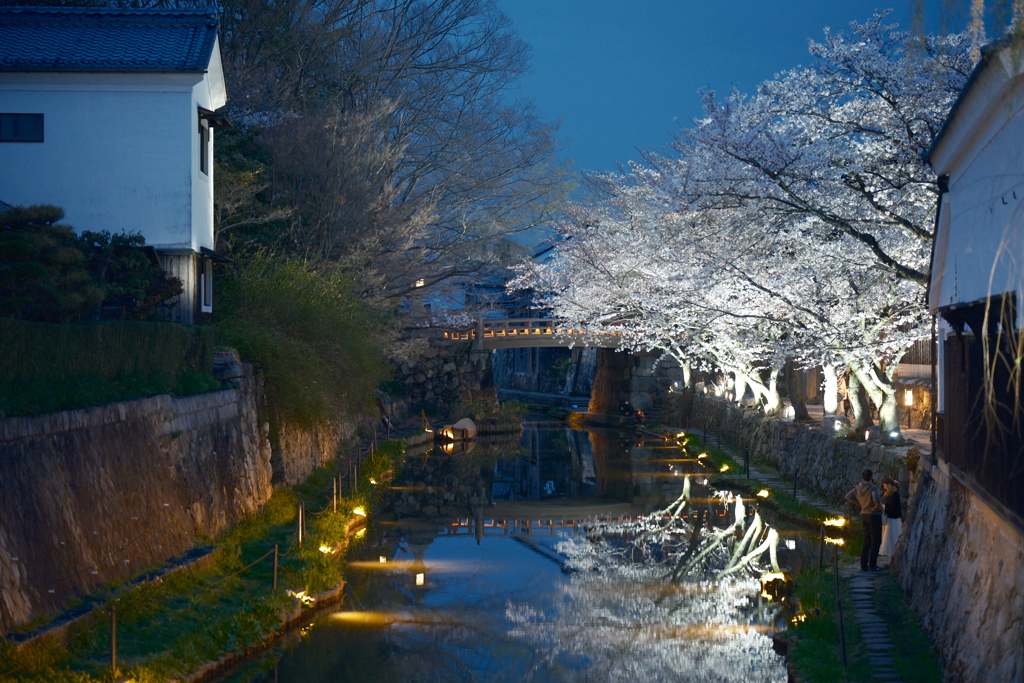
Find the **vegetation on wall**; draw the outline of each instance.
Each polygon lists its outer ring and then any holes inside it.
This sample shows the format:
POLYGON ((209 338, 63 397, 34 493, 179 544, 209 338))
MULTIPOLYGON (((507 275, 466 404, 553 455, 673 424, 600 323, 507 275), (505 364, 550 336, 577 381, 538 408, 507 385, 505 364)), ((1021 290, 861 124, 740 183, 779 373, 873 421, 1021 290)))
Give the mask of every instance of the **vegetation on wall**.
POLYGON ((386 330, 389 319, 352 296, 349 281, 336 270, 319 270, 297 259, 259 251, 220 278, 217 323, 218 342, 235 348, 261 371, 270 408, 280 417, 308 424, 328 420, 342 412, 360 413, 371 407, 378 383, 388 377, 388 368, 381 355, 379 340, 386 330))
POLYGON ((0 317, 0 335, 4 352, 0 354, 0 418, 16 415, 44 413, 166 393, 187 395, 219 388, 219 384, 211 375, 214 344, 213 328, 183 326, 174 324, 119 321, 62 324, 40 323, 0 317))

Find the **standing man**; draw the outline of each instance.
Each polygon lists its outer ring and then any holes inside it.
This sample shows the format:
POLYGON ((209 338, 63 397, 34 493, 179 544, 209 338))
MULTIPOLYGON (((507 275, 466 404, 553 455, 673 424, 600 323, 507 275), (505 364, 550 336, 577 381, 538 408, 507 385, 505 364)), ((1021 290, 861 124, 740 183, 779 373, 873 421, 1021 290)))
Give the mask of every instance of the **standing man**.
POLYGON ((863 482, 858 483, 845 497, 846 501, 860 505, 864 534, 864 538, 860 562, 862 571, 877 571, 877 559, 881 542, 882 528, 882 512, 883 508, 879 491, 873 483, 873 472, 869 468, 862 471, 863 482))

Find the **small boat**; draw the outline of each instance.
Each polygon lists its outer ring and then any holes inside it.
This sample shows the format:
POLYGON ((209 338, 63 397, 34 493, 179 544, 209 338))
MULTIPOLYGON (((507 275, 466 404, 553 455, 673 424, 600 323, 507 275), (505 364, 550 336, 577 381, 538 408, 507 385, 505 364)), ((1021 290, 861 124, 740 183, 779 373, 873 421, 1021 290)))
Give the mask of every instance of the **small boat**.
POLYGON ((463 441, 474 438, 477 433, 477 427, 471 418, 464 418, 451 425, 445 426, 439 432, 442 438, 454 441, 463 441))

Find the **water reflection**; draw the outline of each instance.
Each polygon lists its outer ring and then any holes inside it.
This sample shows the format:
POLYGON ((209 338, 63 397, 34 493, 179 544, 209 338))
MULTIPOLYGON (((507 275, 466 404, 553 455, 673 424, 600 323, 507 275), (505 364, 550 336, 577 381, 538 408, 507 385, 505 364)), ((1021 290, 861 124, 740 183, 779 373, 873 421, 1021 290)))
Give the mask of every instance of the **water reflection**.
MULTIPOLYGON (((239 671, 227 680, 290 683, 365 681, 720 681, 781 682, 786 678, 782 660, 771 650, 772 613, 758 597, 761 587, 755 573, 672 582, 660 564, 634 561, 622 553, 627 535, 604 528, 605 560, 583 571, 570 547, 595 549, 594 526, 581 524, 577 513, 597 497, 624 510, 622 528, 637 524, 635 516, 680 496, 688 474, 703 472, 703 466, 670 444, 638 441, 635 435, 607 430, 575 431, 555 422, 534 420, 527 423, 518 449, 503 448, 489 462, 480 459, 488 444, 470 453, 472 477, 494 471, 490 492, 498 507, 478 503, 430 518, 409 500, 411 494, 426 498, 439 481, 465 482, 468 475, 443 468, 427 454, 414 459, 415 472, 393 492, 412 515, 373 521, 347 569, 346 602, 342 610, 322 616, 311 629, 239 671), (544 509, 545 518, 496 514, 517 510, 544 509)), ((736 524, 738 507, 744 529, 753 521, 753 509, 694 485, 688 509, 679 512, 679 521, 710 535, 736 524)), ((804 539, 799 550, 781 550, 777 561, 786 569, 806 555, 812 542, 804 539)), ((804 535, 783 531, 783 539, 804 535)))

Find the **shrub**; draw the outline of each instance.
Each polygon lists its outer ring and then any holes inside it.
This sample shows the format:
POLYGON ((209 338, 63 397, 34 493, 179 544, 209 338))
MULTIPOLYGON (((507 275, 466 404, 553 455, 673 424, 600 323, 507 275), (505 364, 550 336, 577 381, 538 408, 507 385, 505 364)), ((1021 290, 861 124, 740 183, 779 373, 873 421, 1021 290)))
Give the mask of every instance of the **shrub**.
POLYGON ((389 375, 377 343, 380 332, 385 329, 386 319, 352 295, 349 282, 338 271, 318 270, 295 258, 275 256, 262 251, 246 259, 221 279, 217 328, 219 342, 236 348, 244 359, 250 361, 261 370, 270 407, 277 415, 305 424, 325 421, 342 412, 364 413, 372 407, 378 383, 389 375))

